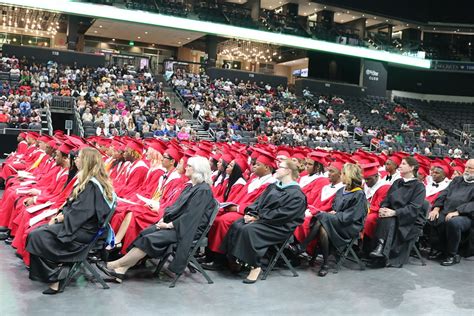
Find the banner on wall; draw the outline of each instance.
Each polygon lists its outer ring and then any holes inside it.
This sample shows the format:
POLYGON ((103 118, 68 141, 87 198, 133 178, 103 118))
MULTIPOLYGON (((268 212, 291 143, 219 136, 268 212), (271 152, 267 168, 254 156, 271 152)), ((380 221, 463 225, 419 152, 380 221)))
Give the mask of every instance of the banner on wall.
POLYGON ((385 64, 381 62, 369 60, 363 60, 362 86, 366 87, 368 95, 382 96, 386 96, 387 84, 387 69, 385 64))

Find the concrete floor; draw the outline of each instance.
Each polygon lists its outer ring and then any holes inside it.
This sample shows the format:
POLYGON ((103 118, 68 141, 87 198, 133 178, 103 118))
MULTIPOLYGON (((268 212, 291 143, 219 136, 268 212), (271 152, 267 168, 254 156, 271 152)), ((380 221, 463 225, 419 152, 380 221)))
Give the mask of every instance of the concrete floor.
POLYGON ((350 264, 337 274, 329 274, 323 279, 316 275, 319 268, 305 265, 297 268, 300 277, 294 278, 288 270, 282 269, 273 271, 267 280, 248 285, 242 283, 245 273, 237 276, 226 272, 209 272, 214 284, 209 285, 201 275, 188 273, 178 281, 176 288, 168 289, 169 281, 167 276, 157 279, 138 277, 125 280, 123 284, 110 284, 112 289, 104 290, 97 284, 88 282, 80 278, 69 286, 63 294, 47 296, 41 294, 47 285, 28 280, 28 272, 21 261, 15 255, 14 249, 0 241, 0 315, 157 315, 267 315, 271 314, 306 315, 474 315, 474 258, 462 260, 460 264, 445 268, 434 262, 428 262, 428 266, 421 266, 418 260, 411 258, 411 263, 399 269, 392 268, 360 271, 350 264))
POLYGON ((393 268, 361 271, 344 268, 337 274, 330 273, 324 279, 317 276, 318 267, 303 266, 297 269, 301 276, 294 278, 288 270, 276 270, 265 280, 252 285, 243 284, 241 280, 245 275, 236 276, 226 272, 209 272, 215 283, 209 286, 199 274, 182 277, 174 289, 168 288, 168 279, 165 275, 162 279, 136 278, 125 280, 123 284, 111 284, 111 289, 103 290, 96 284, 80 279, 67 288, 64 293, 54 296, 45 296, 40 293, 47 285, 29 280, 27 271, 10 246, 0 243, 0 315, 53 315, 60 314, 79 315, 140 315, 165 314, 186 315, 260 315, 265 314, 312 315, 316 314, 343 315, 474 315, 474 261, 463 260, 460 264, 450 267, 442 267, 431 261, 424 267, 415 261, 401 269, 393 268))

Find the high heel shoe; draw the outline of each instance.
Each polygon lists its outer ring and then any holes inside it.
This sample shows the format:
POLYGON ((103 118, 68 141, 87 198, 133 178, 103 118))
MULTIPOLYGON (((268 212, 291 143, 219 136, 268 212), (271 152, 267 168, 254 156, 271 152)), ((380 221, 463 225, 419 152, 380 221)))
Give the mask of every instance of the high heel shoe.
POLYGON ((96 264, 96 265, 99 269, 107 275, 113 278, 118 283, 122 283, 122 282, 125 278, 125 274, 115 272, 115 270, 107 268, 107 264, 103 262, 100 262, 96 264))
MULTIPOLYGON (((254 269, 259 269, 259 271, 255 279, 249 279, 248 276, 242 281, 244 284, 251 284, 255 283, 258 279, 262 270, 260 269, 262 268, 256 268, 254 269)), ((250 276, 250 273, 249 274, 250 276)))
POLYGON ((66 280, 67 279, 64 279, 59 281, 58 288, 57 290, 53 289, 50 287, 42 292, 42 294, 47 295, 54 295, 60 293, 62 293, 64 290, 64 284, 66 280))

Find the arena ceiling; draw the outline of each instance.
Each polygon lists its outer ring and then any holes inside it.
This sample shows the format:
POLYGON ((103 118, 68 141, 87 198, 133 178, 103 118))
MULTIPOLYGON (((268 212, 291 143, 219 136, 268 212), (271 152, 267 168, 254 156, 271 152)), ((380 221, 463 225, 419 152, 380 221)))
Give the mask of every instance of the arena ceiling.
MULTIPOLYGON (((246 29, 230 25, 200 21, 134 10, 129 10, 112 6, 106 6, 67 0, 5 0, 0 3, 31 8, 87 17, 91 18, 111 20, 117 22, 126 22, 123 26, 124 32, 128 32, 128 23, 132 22, 143 25, 168 28, 191 32, 197 32, 199 37, 204 33, 231 38, 236 38, 253 41, 269 43, 307 50, 314 50, 376 60, 413 67, 430 68, 432 61, 415 57, 391 53, 384 51, 334 43, 289 35, 250 29, 246 29)), ((186 38, 191 38, 188 34, 186 38)))
POLYGON ((96 19, 95 21, 85 34, 90 36, 124 40, 151 43, 155 43, 163 45, 178 47, 185 45, 205 35, 204 33, 196 32, 191 32, 183 30, 169 28, 149 25, 103 19, 96 19))

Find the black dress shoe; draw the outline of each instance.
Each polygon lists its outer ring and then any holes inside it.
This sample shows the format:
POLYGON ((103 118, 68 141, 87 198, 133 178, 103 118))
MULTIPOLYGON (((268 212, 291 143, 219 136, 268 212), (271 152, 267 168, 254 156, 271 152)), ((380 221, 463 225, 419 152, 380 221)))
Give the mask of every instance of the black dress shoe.
POLYGON ((329 270, 329 266, 325 264, 323 264, 318 272, 318 276, 323 277, 324 277, 328 274, 329 270))
POLYGON ((45 290, 42 293, 42 294, 47 295, 54 295, 62 292, 62 290, 55 290, 51 288, 49 288, 45 290))
POLYGON ((288 250, 295 256, 297 256, 301 254, 306 250, 302 248, 301 244, 289 244, 287 247, 288 250))
POLYGON ((107 268, 106 263, 102 262, 100 262, 95 265, 99 268, 99 269, 107 275, 113 278, 114 278, 117 283, 121 283, 122 280, 125 279, 125 274, 118 273, 116 272, 112 269, 107 268))
POLYGON ((380 239, 378 242, 377 247, 368 255, 372 258, 383 258, 384 256, 383 254, 384 240, 380 239))
POLYGON ((10 236, 8 232, 9 231, 4 231, 6 232, 0 232, 0 241, 3 240, 5 240, 9 238, 10 236))
POLYGON ((201 265, 203 269, 212 271, 223 270, 224 266, 222 263, 217 263, 219 262, 211 261, 213 262, 202 263, 201 265))
POLYGON ((4 226, 0 226, 0 232, 8 232, 9 230, 9 228, 4 226))
POLYGON ((385 265, 385 260, 377 259, 374 258, 374 259, 368 262, 367 261, 366 267, 374 269, 385 268, 386 264, 385 265))
POLYGON ((442 266, 451 266, 459 263, 461 259, 459 255, 454 255, 456 256, 449 256, 442 262, 441 263, 442 266))
POLYGON ((437 252, 430 253, 428 257, 429 260, 439 260, 443 259, 444 255, 442 252, 435 251, 437 252))
POLYGON ((11 245, 13 242, 13 238, 12 237, 9 237, 3 241, 8 245, 11 245))

